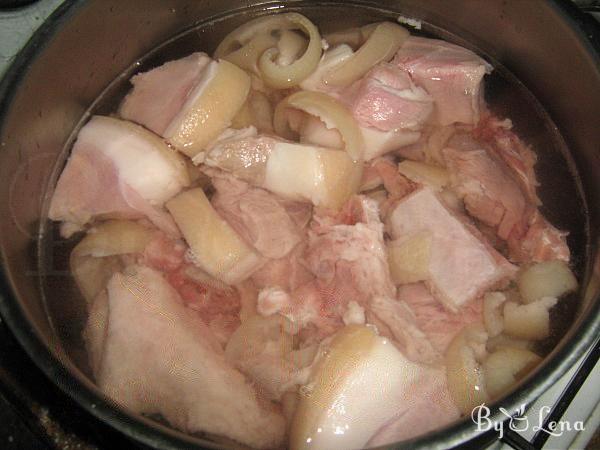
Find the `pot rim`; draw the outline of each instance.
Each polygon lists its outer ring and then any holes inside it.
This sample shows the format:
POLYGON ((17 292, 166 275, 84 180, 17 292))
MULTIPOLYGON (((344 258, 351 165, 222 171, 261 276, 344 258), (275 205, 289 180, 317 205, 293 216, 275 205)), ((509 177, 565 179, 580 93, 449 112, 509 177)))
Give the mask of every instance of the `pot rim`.
MULTIPOLYGON (((193 437, 126 410, 106 397, 68 360, 64 360, 45 343, 36 329, 28 320, 14 293, 13 287, 2 266, 0 270, 0 314, 29 357, 48 379, 74 400, 87 412, 129 437, 149 446, 163 448, 220 448, 215 444, 200 438, 193 437)), ((553 385, 597 341, 600 333, 600 301, 596 298, 576 330, 570 330, 542 365, 511 394, 492 406, 490 419, 496 422, 502 422, 507 418, 499 410, 500 406, 513 412, 522 404, 529 405, 543 392, 553 385)), ((0 83, 0 132, 3 126, 3 120, 26 73, 29 65, 44 51, 46 44, 75 13, 85 4, 86 0, 66 0, 50 16, 31 37, 6 71, 0 83)), ((494 430, 479 432, 469 420, 463 420, 449 426, 429 433, 423 436, 393 445, 394 448, 414 449, 418 448, 443 449, 459 446, 475 439, 494 439, 494 430)), ((580 41, 596 59, 600 62, 600 32, 586 30, 590 37, 579 28, 587 22, 585 16, 573 5, 564 0, 549 0, 552 6, 564 20, 568 21, 580 41)), ((357 5, 369 6, 369 3, 353 2, 357 5)))

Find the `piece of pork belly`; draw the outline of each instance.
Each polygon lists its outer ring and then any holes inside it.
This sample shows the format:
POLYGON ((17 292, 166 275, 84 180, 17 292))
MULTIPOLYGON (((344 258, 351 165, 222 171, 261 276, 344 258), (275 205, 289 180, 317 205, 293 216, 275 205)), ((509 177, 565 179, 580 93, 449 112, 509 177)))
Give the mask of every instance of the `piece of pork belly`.
POLYGON ((130 266, 125 272, 115 274, 108 284, 107 290, 93 305, 85 332, 85 337, 97 383, 100 389, 116 402, 136 413, 149 414, 161 414, 171 425, 187 433, 204 432, 226 436, 252 447, 261 448, 275 448, 281 445, 285 431, 285 419, 270 404, 258 397, 254 389, 238 371, 229 366, 220 347, 205 324, 194 312, 184 306, 177 293, 158 271, 142 266, 130 266))
POLYGON ((525 228, 529 212, 529 206, 517 182, 509 175, 507 167, 501 162, 491 157, 483 146, 466 134, 460 134, 453 137, 442 152, 451 176, 451 184, 454 191, 462 198, 469 213, 488 226, 497 227, 497 233, 500 238, 506 240, 516 226, 518 231, 525 228))
POLYGON ((472 228, 463 221, 464 219, 454 215, 430 188, 421 188, 401 200, 388 217, 388 230, 394 239, 407 238, 420 232, 426 231, 431 233, 432 241, 429 259, 429 279, 427 283, 435 297, 451 311, 457 311, 478 297, 486 290, 510 278, 516 272, 516 268, 490 246, 472 232, 472 228))
POLYGON ((397 414, 370 439, 366 446, 370 448, 374 447, 383 446, 417 437, 431 431, 439 429, 451 423, 460 417, 460 412, 453 402, 447 387, 445 367, 438 367, 434 367, 421 371, 417 380, 405 388, 406 395, 398 404, 397 414))
POLYGON ((162 208, 162 204, 190 183, 184 161, 157 136, 139 126, 110 117, 94 116, 80 131, 69 159, 59 179, 50 205, 49 218, 66 222, 67 226, 63 228, 63 234, 67 235, 79 230, 94 217, 148 218, 158 227, 172 235, 178 235, 179 231, 170 216, 162 208))
POLYGON ((215 209, 246 242, 258 250, 263 256, 274 259, 282 258, 286 255, 303 239, 305 234, 302 228, 307 223, 311 213, 311 204, 288 201, 284 202, 271 193, 263 189, 253 187, 231 175, 222 172, 212 177, 212 182, 216 192, 211 201, 215 209))
POLYGON ((215 143, 193 158, 194 164, 203 163, 208 167, 221 169, 255 186, 263 188, 284 199, 301 202, 309 202, 315 205, 338 209, 359 187, 363 166, 358 162, 354 162, 345 150, 302 144, 264 135, 257 135, 255 127, 249 127, 242 130, 227 130, 215 143))
POLYGON ((202 72, 211 60, 209 56, 201 52, 196 52, 184 58, 168 62, 147 72, 136 74, 131 80, 133 88, 123 101, 119 110, 121 117, 138 123, 158 134, 162 135, 183 106, 191 90, 198 82, 202 72))
POLYGON ((170 62, 147 73, 137 75, 133 81, 134 87, 123 103, 120 112, 123 117, 146 126, 162 136, 174 147, 190 157, 194 157, 216 138, 228 127, 245 102, 251 87, 251 78, 245 71, 225 60, 214 61, 201 53, 197 53, 180 60, 170 62))
POLYGON ((375 128, 382 131, 388 131, 400 129, 419 130, 429 117, 433 109, 433 99, 421 88, 415 86, 408 74, 394 65, 387 63, 380 63, 372 69, 360 82, 357 93, 352 103, 352 112, 359 125, 375 128))
POLYGON ((452 313, 445 309, 431 294, 423 282, 398 286, 397 298, 408 306, 413 313, 416 326, 423 332, 436 351, 443 355, 454 337, 466 325, 482 321, 482 297, 462 308, 459 313, 452 313))
POLYGON ((440 40, 412 36, 407 39, 391 62, 409 73, 414 82, 425 89, 433 98, 435 102, 433 117, 436 122, 441 125, 448 125, 456 122, 468 124, 474 124, 478 123, 483 103, 483 91, 482 82, 484 75, 492 70, 491 66, 471 51, 456 45, 440 40))

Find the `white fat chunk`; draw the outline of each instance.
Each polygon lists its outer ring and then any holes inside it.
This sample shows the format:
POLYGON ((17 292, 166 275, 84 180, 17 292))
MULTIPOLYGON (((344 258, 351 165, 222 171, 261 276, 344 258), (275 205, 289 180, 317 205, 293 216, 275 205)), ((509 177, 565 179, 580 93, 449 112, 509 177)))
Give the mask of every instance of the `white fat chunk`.
POLYGON ((185 169, 183 165, 175 163, 174 158, 170 158, 164 153, 170 151, 164 142, 150 133, 132 125, 112 119, 97 116, 92 119, 81 131, 77 139, 83 142, 96 142, 101 150, 116 166, 121 180, 127 184, 143 198, 153 205, 160 205, 180 191, 187 183, 180 173, 185 169))
POLYGON ((186 101, 177 115, 176 115, 167 128, 164 133, 165 138, 169 138, 176 134, 189 111, 194 108, 197 101, 204 93, 207 88, 216 76, 218 68, 218 61, 211 61, 204 69, 198 84, 196 85, 188 96, 186 101))
POLYGON ((265 188, 287 198, 298 200, 309 200, 316 204, 320 204, 325 194, 323 166, 317 148, 305 145, 281 142, 275 145, 267 162, 264 185, 265 188))
POLYGON ((364 308, 359 305, 356 301, 350 301, 347 306, 346 310, 342 318, 345 325, 355 324, 360 325, 365 324, 365 312, 364 308))

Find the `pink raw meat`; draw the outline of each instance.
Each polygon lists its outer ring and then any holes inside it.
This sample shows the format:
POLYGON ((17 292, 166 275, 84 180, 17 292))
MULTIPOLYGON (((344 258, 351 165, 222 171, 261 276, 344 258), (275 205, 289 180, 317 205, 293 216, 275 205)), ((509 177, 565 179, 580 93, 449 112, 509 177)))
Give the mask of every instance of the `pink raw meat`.
POLYGON ((520 183, 520 187, 532 204, 539 205, 540 201, 537 195, 536 190, 538 183, 534 169, 537 159, 536 155, 512 130, 512 123, 508 120, 501 120, 490 114, 486 114, 478 125, 473 135, 488 145, 488 150, 506 163, 506 164, 512 171, 516 180, 520 183))
POLYGON ((451 311, 458 311, 489 289, 511 278, 517 270, 489 245, 471 231, 472 227, 466 224, 449 210, 432 190, 423 188, 414 192, 400 201, 388 218, 388 226, 392 237, 396 239, 410 236, 425 231, 432 233, 432 241, 429 265, 429 279, 427 283, 435 297, 451 311))
POLYGON ((392 64, 382 63, 373 68, 360 82, 356 96, 352 104, 353 115, 361 126, 373 127, 383 131, 389 131, 399 129, 406 129, 417 130, 421 128, 430 115, 433 109, 433 99, 421 88, 414 85, 408 74, 392 64))
POLYGON ((491 72, 491 66, 474 53, 464 48, 440 40, 411 36, 406 41, 397 53, 392 62, 410 74, 413 81, 418 85, 424 88, 435 100, 434 118, 439 125, 447 125, 457 122, 468 124, 476 124, 479 120, 480 112, 483 102, 482 80, 485 74, 491 72))
MULTIPOLYGON (((145 174, 133 173, 119 164, 115 152, 127 153, 128 145, 135 145, 137 150, 149 155, 156 150, 155 145, 165 145, 164 151, 168 151, 166 145, 160 141, 149 140, 137 131, 137 126, 106 117, 95 116, 80 131, 69 159, 58 181, 49 210, 49 218, 53 220, 64 221, 63 234, 67 236, 79 230, 93 218, 128 218, 133 219, 146 217, 162 230, 173 236, 179 236, 179 231, 171 217, 150 194, 156 193, 164 200, 168 197, 174 195, 187 184, 187 179, 181 179, 175 174, 162 173, 160 180, 155 179, 155 184, 143 194, 132 187, 132 183, 140 182, 147 185, 143 179, 145 174)), ((160 164, 170 165, 163 160, 160 164)))
MULTIPOLYGON (((360 196, 350 200, 348 204, 353 206, 352 217, 347 216, 343 222, 330 217, 315 217, 309 233, 309 246, 305 255, 307 266, 316 277, 321 288, 330 293, 329 300, 332 304, 346 304, 351 301, 364 304, 375 295, 391 297, 395 297, 395 288, 391 280, 383 238, 383 226, 379 218, 377 207, 374 201, 365 197, 360 196)), ((343 218, 346 207, 337 215, 343 218)))
POLYGON ((140 124, 160 135, 162 135, 184 104, 190 91, 197 83, 203 70, 211 60, 205 53, 198 52, 181 59, 168 62, 152 70, 135 75, 131 80, 133 88, 125 98, 118 111, 122 117, 140 124))
POLYGON ((433 346, 440 354, 444 354, 452 339, 465 325, 482 321, 482 299, 480 298, 462 308, 460 312, 455 314, 448 311, 434 298, 423 283, 416 283, 398 286, 398 299, 408 305, 414 314, 415 322, 419 329, 423 331, 433 346))
POLYGON ((226 286, 216 280, 212 280, 209 275, 205 274, 206 281, 202 282, 191 277, 187 271, 197 273, 199 269, 184 257, 188 247, 180 240, 171 239, 163 234, 157 233, 144 250, 143 254, 137 259, 140 264, 161 271, 165 276, 168 282, 174 287, 186 306, 198 312, 199 315, 221 345, 225 346, 229 339, 240 323, 239 314, 241 305, 239 295, 236 289, 226 286))
POLYGON ((310 217, 311 208, 309 204, 293 202, 283 202, 273 194, 260 188, 252 187, 228 174, 222 173, 211 178, 216 191, 211 201, 216 210, 236 231, 246 242, 258 250, 263 256, 274 259, 282 258, 304 239, 305 233, 302 228, 307 222, 306 217, 310 217))
POLYGON ((506 240, 516 226, 518 230, 523 229, 527 220, 528 212, 528 205, 519 186, 508 173, 509 169, 500 161, 494 160, 485 149, 468 135, 461 134, 453 137, 442 152, 452 179, 452 186, 456 193, 462 198, 469 213, 487 225, 493 227, 497 227, 497 233, 500 238, 506 240))
POLYGON ((511 259, 517 262, 538 262, 558 259, 567 262, 570 260, 570 251, 566 241, 567 232, 560 231, 552 225, 536 210, 530 220, 528 226, 527 231, 523 236, 513 235, 509 236, 508 241, 509 254, 511 259))
POLYGON ((278 287, 286 291, 290 292, 309 282, 314 278, 310 271, 303 265, 301 259, 306 249, 306 242, 301 242, 285 256, 281 258, 268 260, 265 265, 252 274, 252 279, 255 285, 259 288, 278 287))

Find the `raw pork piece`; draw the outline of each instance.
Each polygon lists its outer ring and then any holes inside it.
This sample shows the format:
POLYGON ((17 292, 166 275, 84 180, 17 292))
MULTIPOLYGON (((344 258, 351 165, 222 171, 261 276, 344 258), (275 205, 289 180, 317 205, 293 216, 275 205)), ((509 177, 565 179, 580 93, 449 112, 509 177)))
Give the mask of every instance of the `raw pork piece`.
POLYGON ((216 192, 211 201, 215 209, 247 243, 257 249, 263 256, 274 259, 283 258, 297 245, 303 240, 305 234, 303 228, 307 224, 311 214, 311 208, 309 204, 289 201, 285 202, 269 192, 259 188, 252 187, 244 182, 224 173, 217 173, 211 179, 216 192))
POLYGON ((198 82, 203 71, 211 60, 209 56, 201 52, 196 52, 184 58, 168 62, 152 70, 135 75, 131 80, 133 87, 132 91, 126 96, 118 111, 121 117, 138 123, 160 135, 164 133, 168 126, 179 112, 185 103, 189 93, 198 82))
POLYGON ((275 448, 281 445, 285 432, 285 419, 270 404, 258 397, 254 389, 239 372, 226 363, 223 352, 207 327, 196 313, 185 307, 177 293, 157 271, 141 266, 131 266, 123 273, 116 273, 108 283, 107 292, 97 298, 93 305, 85 332, 85 337, 98 387, 115 401, 134 412, 146 414, 160 414, 175 427, 189 433, 205 432, 226 436, 255 448, 275 448))
POLYGON ((413 183, 401 174, 399 173, 397 164, 387 159, 380 158, 373 161, 372 166, 379 174, 386 190, 392 199, 400 199, 407 195, 414 190, 415 187, 413 183))
POLYGON ((439 40, 412 36, 407 39, 391 62, 409 73, 414 82, 425 89, 433 98, 435 102, 433 117, 439 125, 447 125, 457 122, 468 124, 476 124, 479 120, 480 114, 483 104, 483 95, 482 80, 485 74, 491 72, 492 67, 474 53, 464 48, 439 40))
MULTIPOLYGON (((280 295, 280 290, 272 290, 271 288, 287 288, 274 283, 270 284, 264 283, 272 280, 254 276, 254 281, 263 287, 263 302, 279 305, 276 312, 284 315, 300 328, 305 327, 305 335, 311 341, 316 337, 317 341, 332 334, 344 325, 343 318, 353 302, 367 310, 370 299, 376 296, 395 298, 395 288, 390 278, 387 256, 383 240, 383 226, 379 218, 375 201, 361 196, 356 196, 346 203, 340 211, 335 213, 329 210, 319 210, 313 219, 309 233, 308 245, 302 257, 295 260, 300 265, 306 265, 311 280, 297 287, 290 286, 289 297, 280 295)), ((392 333, 388 333, 388 337, 393 337, 392 333)))
POLYGON ((305 255, 307 266, 316 277, 322 289, 330 293, 328 300, 332 306, 339 304, 345 305, 352 300, 364 305, 373 296, 395 297, 395 287, 391 281, 386 251, 383 240, 383 225, 379 219, 376 203, 372 200, 362 196, 357 196, 350 200, 336 217, 315 216, 309 235, 309 246, 305 255))
POLYGON ((94 217, 149 218, 157 227, 176 237, 179 232, 171 217, 160 207, 169 199, 190 183, 184 161, 159 138, 141 127, 124 121, 102 116, 94 116, 80 131, 71 155, 57 184, 50 206, 49 219, 67 222, 62 233, 67 236, 80 229, 94 217))
POLYGON ((469 226, 451 212, 447 208, 433 191, 426 187, 414 192, 400 201, 388 217, 389 231, 394 239, 405 238, 426 230, 432 234, 432 241, 429 265, 429 279, 427 283, 435 297, 451 311, 457 312, 488 289, 512 277, 517 269, 489 245, 480 239, 471 231, 473 227, 469 226))
POLYGON ((228 130, 204 152, 199 153, 192 161, 197 164, 202 162, 208 167, 220 169, 255 186, 263 188, 286 200, 301 202, 309 202, 315 205, 338 209, 358 188, 362 174, 362 165, 354 162, 344 150, 297 143, 265 135, 258 135, 254 126, 239 130, 228 130))
POLYGON ((375 296, 371 299, 368 306, 367 317, 369 322, 377 327, 379 334, 388 337, 394 341, 405 356, 412 361, 420 363, 432 364, 441 362, 443 353, 433 346, 427 335, 420 329, 415 316, 408 304, 395 298, 375 296))
POLYGON ((482 119, 474 131, 474 136, 488 145, 488 150, 506 163, 506 164, 512 171, 522 190, 532 204, 539 205, 540 201, 535 190, 539 184, 536 177, 534 169, 537 159, 536 155, 512 130, 512 122, 508 119, 502 120, 490 114, 486 114, 482 119))
POLYGON ((514 261, 519 262, 537 262, 548 261, 557 259, 562 260, 568 263, 570 259, 570 251, 566 241, 567 232, 560 231, 552 225, 543 217, 539 211, 535 211, 530 219, 526 233, 523 235, 512 234, 507 240, 510 258, 514 261))
POLYGON ((388 444, 419 435, 436 427, 445 425, 459 417, 458 410, 452 403, 446 384, 446 374, 443 366, 419 364, 409 360, 386 339, 375 335, 369 346, 367 327, 353 326, 340 331, 333 339, 329 349, 323 345, 321 352, 326 353, 328 358, 316 363, 316 371, 309 380, 310 397, 301 399, 292 426, 290 440, 293 448, 313 448, 317 450, 371 448, 374 441, 377 445, 388 444), (308 441, 310 445, 301 445, 308 441))
MULTIPOLYGON (((267 169, 267 163, 274 147, 281 140, 273 137, 258 134, 253 126, 239 130, 229 129, 222 133, 217 141, 194 159, 195 164, 202 163, 211 168, 218 168, 235 176, 255 186, 263 186, 265 179, 265 173, 267 169)), ((213 176, 213 173, 209 172, 209 176, 213 176)))
POLYGON ((237 290, 211 277, 196 266, 186 257, 186 252, 190 250, 182 241, 170 239, 166 236, 159 234, 149 242, 138 261, 144 265, 162 272, 170 284, 174 287, 186 306, 198 312, 201 318, 221 345, 225 345, 240 323, 240 297, 237 290))
POLYGON ((236 289, 226 286, 218 286, 218 281, 210 278, 207 274, 201 273, 201 277, 194 277, 190 276, 198 273, 198 268, 188 263, 183 266, 178 270, 168 273, 166 279, 176 290, 187 307, 196 311, 220 344, 224 347, 240 324, 240 319, 239 315, 241 307, 240 297, 236 289), (201 280, 206 276, 206 281, 201 280))
POLYGON ((451 175, 452 186, 455 192, 464 200, 466 208, 470 214, 488 226, 497 227, 497 235, 505 241, 514 229, 518 233, 525 228, 529 211, 527 202, 519 186, 508 173, 509 169, 500 161, 494 160, 485 149, 468 135, 460 134, 453 137, 442 152, 448 169, 451 175))
POLYGON ((417 380, 405 389, 406 395, 398 404, 398 410, 397 415, 381 428, 369 441, 366 446, 370 448, 387 445, 416 437, 431 431, 439 429, 460 418, 460 412, 454 404, 448 390, 444 367, 423 370, 417 380))
POLYGON ((357 94, 352 103, 352 113, 360 125, 367 127, 372 127, 382 131, 388 131, 400 129, 419 130, 428 118, 433 110, 433 99, 421 88, 415 86, 408 74, 392 64, 386 63, 381 63, 372 69, 360 82, 357 94))
POLYGON ((261 289, 257 299, 257 311, 264 316, 270 316, 278 314, 288 319, 290 328, 298 335, 301 347, 305 347, 317 344, 344 326, 343 318, 349 306, 342 302, 335 304, 329 301, 331 297, 331 292, 319 285, 314 279, 289 292, 284 290, 277 286, 266 287, 261 289))
POLYGON ((140 260, 143 264, 150 267, 163 272, 169 272, 176 271, 185 264, 185 254, 188 248, 182 240, 174 240, 158 232, 153 239, 147 244, 140 260))
POLYGON ((435 359, 426 342, 422 342, 422 337, 409 330, 405 332, 401 329, 407 321, 398 322, 397 317, 389 312, 397 306, 388 304, 388 300, 396 304, 395 296, 396 290, 391 280, 383 236, 383 225, 380 220, 376 202, 363 196, 356 196, 348 202, 343 209, 334 216, 321 215, 315 216, 309 235, 309 246, 305 254, 306 264, 316 278, 309 289, 305 286, 301 296, 295 291, 292 296, 299 304, 307 300, 314 305, 315 290, 320 301, 318 317, 327 321, 319 324, 315 322, 318 328, 327 326, 328 333, 334 331, 342 325, 342 318, 347 311, 350 303, 354 302, 364 308, 368 322, 378 325, 382 334, 398 343, 400 347, 408 351, 415 360, 430 360, 435 359))
POLYGON ((134 87, 121 106, 121 114, 128 119, 146 125, 162 136, 175 148, 190 157, 194 157, 213 141, 228 127, 245 102, 251 87, 251 78, 245 71, 225 60, 214 61, 200 52, 186 58, 168 63, 147 73, 138 75, 133 81, 134 87))
POLYGON ((421 135, 420 131, 415 131, 406 129, 385 131, 378 130, 374 128, 361 126, 360 129, 365 145, 365 149, 364 160, 368 161, 385 154, 399 149, 403 147, 417 142, 421 135))
POLYGON ((386 218, 388 214, 394 207, 397 202, 416 189, 416 185, 398 171, 398 165, 390 160, 382 158, 378 158, 372 162, 372 167, 379 173, 386 191, 387 195, 386 199, 379 204, 380 216, 386 218))
POLYGON ((377 188, 382 185, 385 188, 366 194, 377 201, 380 217, 385 218, 390 210, 394 207, 398 200, 407 195, 415 189, 416 185, 398 171, 398 165, 391 160, 384 157, 379 157, 368 163, 366 163, 361 184, 361 192, 368 191, 377 188))
POLYGON ((251 277, 255 285, 259 288, 277 287, 290 292, 309 282, 314 278, 310 271, 303 265, 301 259, 306 249, 306 242, 301 242, 290 252, 283 258, 269 260, 266 264, 255 272, 251 277))
POLYGON ((456 314, 448 311, 434 298, 423 283, 399 285, 397 298, 408 306, 413 313, 416 325, 427 337, 437 352, 444 355, 448 346, 456 334, 461 331, 464 326, 473 323, 482 321, 482 297, 462 308, 460 312, 456 314))
POLYGON ((419 140, 413 144, 401 148, 394 152, 398 156, 404 159, 419 161, 438 166, 445 166, 445 162, 441 151, 446 147, 446 144, 453 134, 461 129, 469 126, 455 124, 446 126, 430 125, 421 130, 421 136, 419 140))
POLYGON ((537 262, 558 259, 569 262, 570 254, 566 241, 567 233, 557 229, 548 222, 537 209, 540 202, 536 192, 537 182, 534 170, 536 155, 512 131, 510 121, 501 121, 493 116, 484 118, 473 134, 485 144, 480 144, 467 135, 457 135, 449 140, 448 147, 442 151, 449 169, 453 175, 454 189, 463 197, 469 213, 486 224, 495 227, 499 237, 507 242, 510 259, 516 262, 537 262))
POLYGON ((361 182, 361 191, 366 191, 371 190, 383 185, 392 198, 402 198, 416 188, 411 181, 399 173, 397 164, 390 159, 384 157, 380 157, 373 160, 365 165, 361 182))
MULTIPOLYGON (((421 135, 420 131, 405 129, 382 131, 372 127, 359 125, 365 146, 364 147, 364 160, 369 161, 377 157, 402 148, 418 141, 421 135)), ((315 117, 310 116, 302 122, 304 123, 299 131, 301 142, 332 148, 343 148, 344 144, 338 131, 334 129, 328 129, 322 121, 315 117)))

